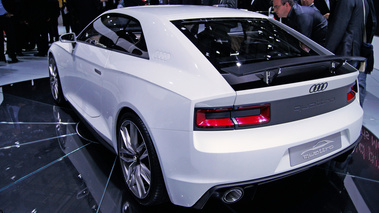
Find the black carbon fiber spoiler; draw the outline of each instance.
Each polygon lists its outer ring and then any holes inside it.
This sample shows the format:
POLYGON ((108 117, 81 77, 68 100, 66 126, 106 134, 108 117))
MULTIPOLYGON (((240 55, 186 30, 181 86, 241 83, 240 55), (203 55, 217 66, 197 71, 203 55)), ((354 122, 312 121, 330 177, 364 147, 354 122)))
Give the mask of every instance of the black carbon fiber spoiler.
POLYGON ((348 73, 356 71, 355 69, 344 69, 344 71, 339 70, 340 67, 348 62, 355 61, 361 62, 367 60, 363 57, 352 57, 344 56, 327 55, 323 56, 313 56, 297 58, 290 58, 259 62, 258 63, 244 64, 240 66, 233 66, 220 69, 227 74, 223 74, 224 77, 232 86, 238 84, 260 80, 264 81, 267 85, 272 83, 275 78, 280 77, 284 77, 294 75, 303 75, 309 73, 315 74, 317 72, 329 73, 331 75, 335 75, 348 73))

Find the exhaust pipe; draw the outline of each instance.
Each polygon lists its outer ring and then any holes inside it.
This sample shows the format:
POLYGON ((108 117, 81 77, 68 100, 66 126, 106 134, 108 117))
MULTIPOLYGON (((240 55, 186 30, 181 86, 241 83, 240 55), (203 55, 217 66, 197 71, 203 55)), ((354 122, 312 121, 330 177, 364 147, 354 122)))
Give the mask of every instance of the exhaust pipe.
POLYGON ((221 199, 223 203, 230 204, 237 202, 242 198, 244 194, 244 190, 242 188, 236 187, 237 188, 232 188, 224 192, 221 199))

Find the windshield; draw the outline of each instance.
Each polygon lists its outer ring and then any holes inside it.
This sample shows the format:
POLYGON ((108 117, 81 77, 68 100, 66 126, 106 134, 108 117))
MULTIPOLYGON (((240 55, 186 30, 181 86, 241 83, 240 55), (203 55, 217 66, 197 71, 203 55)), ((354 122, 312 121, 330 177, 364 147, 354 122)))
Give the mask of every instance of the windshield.
POLYGON ((259 18, 233 18, 231 19, 203 19, 183 20, 173 21, 173 24, 185 34, 209 60, 217 68, 221 71, 222 68, 236 66, 258 62, 297 57, 310 56, 312 51, 298 40, 275 24, 268 20, 259 18))

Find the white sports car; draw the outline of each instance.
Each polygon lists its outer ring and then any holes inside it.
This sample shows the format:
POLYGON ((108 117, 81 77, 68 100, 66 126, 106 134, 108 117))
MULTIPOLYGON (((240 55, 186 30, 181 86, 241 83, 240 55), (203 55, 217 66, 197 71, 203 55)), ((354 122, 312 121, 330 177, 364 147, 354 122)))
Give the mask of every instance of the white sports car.
POLYGON ((359 103, 356 79, 359 72, 347 62, 347 58, 338 57, 301 34, 273 19, 250 11, 206 6, 166 6, 131 7, 107 11, 95 19, 77 36, 71 33, 62 35, 59 42, 53 44, 48 52, 51 88, 53 97, 58 104, 68 101, 99 138, 119 155, 125 182, 129 190, 142 205, 153 205, 169 200, 176 205, 201 208, 211 196, 216 195, 226 203, 236 202, 242 197, 246 188, 292 174, 334 158, 353 149, 359 140, 363 113, 359 103))

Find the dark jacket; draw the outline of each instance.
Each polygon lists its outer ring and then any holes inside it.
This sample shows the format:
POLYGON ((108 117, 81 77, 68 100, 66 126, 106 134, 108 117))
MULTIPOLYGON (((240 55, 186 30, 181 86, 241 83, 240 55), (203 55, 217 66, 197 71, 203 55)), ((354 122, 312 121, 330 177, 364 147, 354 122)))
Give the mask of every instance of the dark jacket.
POLYGON ((271 1, 265 0, 254 0, 254 2, 253 3, 249 9, 252 11, 264 12, 268 12, 269 8, 272 6, 271 1))
POLYGON ((28 22, 34 26, 38 26, 39 27, 44 24, 47 23, 48 17, 48 0, 34 0, 32 1, 28 0, 24 0, 24 5, 26 14, 24 14, 27 18, 28 22))
POLYGON ((58 19, 58 18, 60 15, 60 10, 59 1, 55 0, 48 0, 47 5, 47 9, 48 7, 47 12, 48 12, 47 14, 48 18, 53 19, 58 19))
POLYGON ((363 39, 364 24, 363 23, 363 7, 362 0, 338 0, 336 4, 334 11, 333 10, 329 22, 329 29, 327 37, 326 46, 328 49, 337 55, 354 56, 360 56, 360 50, 363 39))
POLYGON ((72 28, 75 33, 78 34, 95 18, 100 14, 100 1, 98 0, 66 0, 68 9, 70 12, 73 24, 72 28))
POLYGON ((324 0, 314 0, 314 4, 316 8, 320 10, 321 14, 323 15, 327 13, 330 13, 330 10, 324 0))
POLYGON ((16 6, 17 2, 14 0, 2 0, 2 3, 6 11, 11 14, 15 14, 16 10, 16 6))
MULTIPOLYGON (((377 27, 377 20, 375 8, 373 1, 374 0, 367 0, 367 3, 369 7, 367 14, 366 22, 366 26, 367 40, 368 43, 372 43, 373 38, 375 34, 377 27)), ((366 7, 367 9, 367 6, 366 7)))
POLYGON ((322 15, 326 15, 324 14, 329 13, 333 10, 335 3, 336 0, 329 0, 329 2, 330 10, 328 7, 325 1, 326 0, 314 0, 314 4, 320 11, 322 15))
POLYGON ((321 45, 325 45, 325 41, 328 28, 328 22, 324 16, 321 13, 310 7, 305 6, 301 6, 295 3, 292 7, 284 23, 310 38, 321 45))

